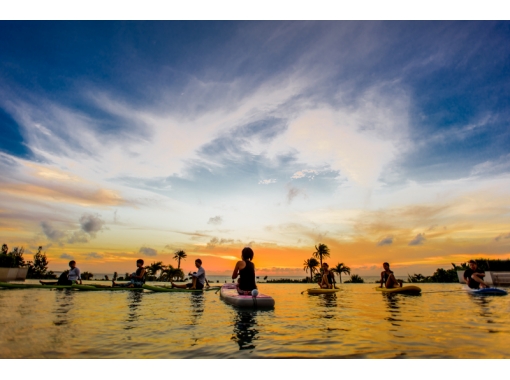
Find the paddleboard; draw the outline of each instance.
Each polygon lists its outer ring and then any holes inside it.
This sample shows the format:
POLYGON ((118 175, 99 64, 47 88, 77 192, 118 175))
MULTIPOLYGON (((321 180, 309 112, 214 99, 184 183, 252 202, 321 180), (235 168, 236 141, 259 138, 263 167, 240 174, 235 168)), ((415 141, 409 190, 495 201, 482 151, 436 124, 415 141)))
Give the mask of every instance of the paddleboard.
POLYGON ((341 289, 328 289, 316 288, 312 288, 306 290, 308 294, 329 294, 338 292, 341 289))
POLYGON ((394 288, 389 288, 391 289, 378 287, 374 288, 378 291, 380 291, 383 293, 389 293, 410 294, 418 294, 421 292, 421 288, 411 285, 410 286, 406 286, 394 288))
POLYGON ((508 292, 502 289, 494 288, 474 289, 470 288, 466 286, 465 285, 464 290, 471 294, 476 295, 496 295, 500 296, 509 294, 508 293, 508 292))
POLYGON ((96 288, 90 286, 80 285, 50 285, 34 284, 30 284, 10 283, 0 282, 0 287, 8 288, 13 289, 74 289, 78 289, 87 290, 96 290, 96 288))
POLYGON ((236 285, 232 283, 227 283, 222 286, 220 291, 220 295, 223 300, 227 303, 238 307, 247 308, 270 308, 274 307, 275 303, 274 299, 271 296, 259 293, 256 297, 249 295, 239 295, 236 289, 236 285))
POLYGON ((118 287, 109 287, 93 285, 78 285, 76 284, 72 287, 81 290, 105 291, 141 291, 144 289, 140 288, 118 287))
POLYGON ((149 290, 156 292, 200 292, 220 289, 217 287, 213 288, 195 289, 190 289, 174 288, 162 286, 153 286, 145 284, 144 283, 143 288, 149 290))

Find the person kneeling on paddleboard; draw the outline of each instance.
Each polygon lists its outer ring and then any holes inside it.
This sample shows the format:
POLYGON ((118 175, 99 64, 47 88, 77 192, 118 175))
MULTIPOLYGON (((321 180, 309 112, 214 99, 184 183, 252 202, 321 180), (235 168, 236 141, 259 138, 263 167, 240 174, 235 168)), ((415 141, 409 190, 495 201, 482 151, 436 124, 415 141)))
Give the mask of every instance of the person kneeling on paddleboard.
POLYGON ((393 271, 390 270, 390 264, 384 261, 383 265, 384 271, 381 272, 381 281, 380 279, 381 285, 381 289, 384 286, 389 289, 392 288, 402 287, 403 280, 397 280, 394 275, 393 271))
POLYGON ((332 289, 334 286, 335 282, 333 273, 329 270, 329 266, 327 263, 323 263, 322 266, 322 274, 321 281, 317 284, 321 287, 319 288, 328 289, 332 289))
POLYGON ((479 269, 477 263, 473 260, 468 261, 469 267, 464 273, 464 279, 468 286, 472 289, 486 288, 489 286, 482 280, 486 273, 481 269, 479 269))
POLYGON ((206 272, 202 266, 202 262, 200 258, 195 260, 195 265, 197 268, 197 272, 189 273, 190 276, 192 276, 192 282, 184 285, 176 285, 172 280, 171 282, 172 288, 193 289, 199 290, 203 289, 206 284, 209 288, 209 284, 206 278, 206 272))
POLYGON ((144 260, 140 259, 139 258, 136 262, 137 268, 136 272, 132 273, 129 277, 130 282, 123 284, 117 284, 113 279, 112 282, 112 287, 122 287, 137 288, 141 288, 145 282, 146 269, 143 267, 144 263, 144 260))
POLYGON ((242 251, 242 261, 237 262, 232 275, 232 279, 236 279, 240 275, 237 285, 236 285, 238 293, 241 295, 252 295, 252 290, 257 289, 255 278, 255 267, 252 261, 254 254, 253 250, 249 247, 245 247, 242 251))

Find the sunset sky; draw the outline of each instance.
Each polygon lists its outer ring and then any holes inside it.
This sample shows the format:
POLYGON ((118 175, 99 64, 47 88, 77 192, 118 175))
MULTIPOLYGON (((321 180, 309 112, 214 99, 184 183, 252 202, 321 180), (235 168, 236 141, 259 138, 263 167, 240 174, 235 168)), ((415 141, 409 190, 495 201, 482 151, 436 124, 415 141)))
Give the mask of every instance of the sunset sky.
POLYGON ((397 275, 432 272, 475 257, 510 258, 510 22, 0 22, 0 243, 25 247, 26 260, 42 245, 54 270, 64 269, 73 257, 81 270, 101 273, 134 271, 137 258, 177 265, 171 254, 181 248, 189 255, 181 265, 187 272, 199 256, 209 274, 230 274, 244 246, 251 246, 255 253, 254 261, 260 275, 304 276, 303 261, 310 258, 316 244, 323 243, 331 247, 330 265, 342 262, 360 276, 380 273, 382 261, 389 261, 397 275))

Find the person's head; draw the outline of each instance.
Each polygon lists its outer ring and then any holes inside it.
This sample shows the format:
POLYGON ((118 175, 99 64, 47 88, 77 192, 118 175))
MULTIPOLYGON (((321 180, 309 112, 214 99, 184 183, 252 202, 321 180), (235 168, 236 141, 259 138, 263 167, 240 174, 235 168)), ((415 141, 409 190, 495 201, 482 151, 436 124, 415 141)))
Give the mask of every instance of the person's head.
POLYGON ((139 258, 136 262, 137 267, 142 267, 144 264, 144 260, 140 259, 139 258))
POLYGON ((200 268, 202 264, 202 263, 201 259, 196 259, 195 262, 195 266, 198 268, 200 268))
POLYGON ((386 270, 389 270, 390 268, 390 264, 388 262, 384 262, 383 264, 383 268, 386 270))
POLYGON ((253 250, 249 247, 245 247, 242 251, 242 259, 245 260, 251 261, 253 258, 254 254, 253 250))
POLYGON ((469 266, 471 270, 475 270, 477 269, 477 265, 476 261, 472 260, 471 259, 468 263, 469 266))
POLYGON ((322 268, 325 270, 328 270, 329 269, 329 265, 325 262, 322 264, 322 268))
POLYGON ((72 259, 69 263, 69 265, 73 270, 76 266, 76 262, 73 260, 72 259))

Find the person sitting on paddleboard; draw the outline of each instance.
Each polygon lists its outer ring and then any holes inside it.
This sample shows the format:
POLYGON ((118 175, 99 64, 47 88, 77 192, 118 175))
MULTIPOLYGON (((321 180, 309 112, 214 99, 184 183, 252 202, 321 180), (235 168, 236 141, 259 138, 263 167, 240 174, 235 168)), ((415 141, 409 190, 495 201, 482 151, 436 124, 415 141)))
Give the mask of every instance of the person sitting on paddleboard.
POLYGON ((136 262, 137 268, 136 272, 132 273, 129 277, 129 282, 125 284, 117 284, 113 279, 112 282, 112 287, 127 287, 131 288, 135 287, 137 288, 141 288, 145 282, 145 278, 146 270, 143 266, 144 264, 144 260, 140 259, 139 258, 136 262))
POLYGON ((80 268, 76 267, 76 262, 73 260, 69 262, 70 271, 66 274, 65 272, 61 274, 57 282, 48 282, 40 281, 41 284, 46 285, 72 285, 75 283, 83 284, 82 283, 80 268))
POLYGON ((201 259, 195 259, 195 265, 197 268, 197 272, 189 273, 190 276, 192 276, 192 282, 184 285, 176 285, 172 280, 171 282, 172 288, 193 289, 202 290, 206 284, 209 288, 209 284, 206 278, 206 274, 204 268, 202 267, 202 263, 201 259))
POLYGON ((237 262, 232 275, 232 279, 236 279, 240 275, 237 285, 236 285, 238 293, 241 295, 252 295, 252 290, 257 289, 257 286, 255 282, 255 267, 252 261, 254 254, 253 250, 249 247, 245 247, 242 251, 242 261, 237 262))
POLYGON ((380 279, 381 284, 381 288, 384 286, 389 289, 391 288, 402 287, 402 280, 397 280, 394 275, 393 271, 390 270, 390 266, 389 263, 385 262, 383 264, 384 271, 381 272, 381 281, 380 279))
POLYGON ((335 282, 333 273, 329 270, 329 266, 327 263, 323 263, 322 266, 322 277, 318 284, 321 288, 327 289, 331 289, 335 286, 334 285, 335 282))
POLYGON ((483 280, 484 275, 485 277, 485 272, 481 269, 478 268, 477 263, 473 260, 469 260, 469 268, 464 273, 464 279, 468 286, 472 289, 487 288, 487 284, 483 280))

